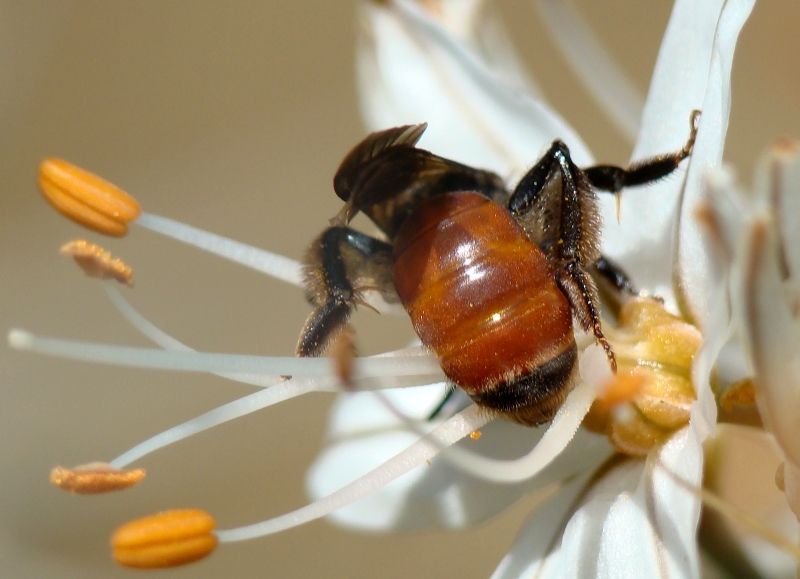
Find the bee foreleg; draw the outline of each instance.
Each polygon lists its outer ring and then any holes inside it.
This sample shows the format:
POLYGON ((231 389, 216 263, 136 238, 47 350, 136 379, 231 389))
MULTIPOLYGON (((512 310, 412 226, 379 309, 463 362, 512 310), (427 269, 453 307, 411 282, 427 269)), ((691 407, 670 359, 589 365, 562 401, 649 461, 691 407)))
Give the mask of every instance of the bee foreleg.
POLYGON ((689 138, 682 149, 675 152, 663 154, 631 164, 627 169, 610 165, 600 165, 587 168, 582 170, 595 189, 617 194, 625 187, 644 185, 662 179, 677 169, 681 161, 690 156, 694 146, 698 128, 697 121, 699 117, 699 111, 693 111, 690 120, 691 129, 689 138))
POLYGON ((392 276, 391 245, 347 227, 335 226, 327 229, 313 242, 305 258, 305 285, 309 302, 315 307, 302 330, 295 354, 304 357, 322 355, 333 340, 346 325, 353 310, 360 303, 364 303, 360 293, 367 289, 379 289, 389 301, 396 298, 392 276))

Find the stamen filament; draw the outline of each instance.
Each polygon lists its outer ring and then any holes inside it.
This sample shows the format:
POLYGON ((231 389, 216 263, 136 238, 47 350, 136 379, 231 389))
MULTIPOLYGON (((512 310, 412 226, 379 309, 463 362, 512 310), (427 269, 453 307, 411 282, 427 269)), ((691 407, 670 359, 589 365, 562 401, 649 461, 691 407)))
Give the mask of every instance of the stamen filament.
MULTIPOLYGON (((330 360, 325 358, 272 357, 201 352, 178 352, 136 347, 127 347, 37 336, 22 329, 12 329, 8 335, 9 343, 13 348, 77 360, 154 369, 192 371, 219 373, 256 373, 266 375, 329 376, 333 374, 330 360)), ((441 381, 443 377, 437 359, 431 356, 410 356, 386 357, 375 356, 356 359, 353 379, 378 376, 409 376, 430 375, 439 376, 434 381, 441 381)))
POLYGON ((306 506, 286 514, 255 524, 216 532, 220 542, 233 542, 251 539, 279 532, 320 518, 336 510, 363 498, 438 454, 442 448, 449 446, 485 425, 491 420, 491 416, 473 405, 451 418, 435 429, 429 434, 377 468, 328 496, 306 506))
MULTIPOLYGON (((530 479, 549 465, 566 447, 574 436, 592 405, 596 395, 595 389, 582 380, 569 395, 540 440, 528 454, 516 459, 494 459, 460 447, 451 447, 441 456, 461 471, 487 481, 510 484, 530 479)), ((402 412, 380 391, 372 392, 386 409, 405 424, 407 429, 421 436, 426 435, 417 423, 402 412)))
MULTIPOLYGON (((106 281, 103 285, 112 303, 128 322, 149 339, 166 350, 194 352, 195 350, 169 335, 147 319, 132 306, 129 302, 110 281, 106 281)), ((274 385, 280 381, 280 376, 266 376, 259 374, 225 373, 217 373, 218 376, 234 381, 264 388, 274 385)))
MULTIPOLYGON (((118 456, 110 464, 117 468, 121 468, 157 450, 223 423, 240 417, 309 392, 335 392, 341 390, 339 380, 333 376, 296 378, 282 382, 281 375, 267 375, 255 373, 214 372, 218 376, 242 383, 267 388, 221 406, 158 434, 146 440, 118 456)), ((112 302, 126 319, 144 335, 167 350, 186 352, 196 351, 163 331, 139 313, 109 280, 104 286, 112 302)), ((438 372, 433 375, 377 377, 360 378, 353 383, 353 390, 366 390, 414 386, 436 382, 441 379, 438 372)), ((412 347, 381 355, 385 358, 427 356, 426 351, 420 347, 412 347)))
POLYGON ((581 381, 572 391, 553 419, 544 435, 528 454, 517 459, 507 460, 487 457, 463 448, 451 447, 442 457, 462 471, 487 481, 510 484, 530 479, 547 467, 566 447, 574 436, 594 401, 596 393, 590 385, 581 381))
POLYGON ((289 258, 188 225, 168 218, 151 214, 145 212, 140 215, 135 224, 217 255, 273 277, 297 286, 301 286, 303 280, 302 265, 298 262, 289 258))
POLYGON ((223 405, 160 433, 135 446, 112 460, 109 464, 116 468, 123 468, 142 457, 164 447, 231 420, 241 417, 270 406, 318 389, 318 385, 312 380, 305 381, 291 380, 253 393, 223 405))
MULTIPOLYGON (((310 392, 340 392, 340 384, 338 379, 334 377, 319 378, 315 377, 300 377, 279 383, 223 405, 155 435, 124 452, 109 463, 113 467, 122 468, 147 455, 169 445, 224 423, 279 403, 310 392)), ((372 390, 419 386, 433 382, 424 382, 415 377, 414 381, 406 379, 405 384, 400 377, 388 384, 384 378, 369 378, 357 383, 360 390, 372 390)))
MULTIPOLYGON (((302 286, 304 277, 302 264, 295 260, 176 221, 168 218, 148 213, 142 213, 134 223, 150 230, 183 242, 245 266, 296 286, 302 286)), ((382 313, 405 315, 405 311, 397 304, 386 303, 378 291, 368 291, 363 297, 364 305, 382 313)))
MULTIPOLYGON (((104 286, 113 304, 128 321, 144 335, 166 350, 195 352, 196 351, 160 329, 138 312, 114 285, 109 280, 104 286)), ((441 380, 440 371, 429 375, 395 376, 382 376, 354 379, 351 390, 360 391, 418 386, 437 382, 441 380)), ((267 376, 251 373, 215 373, 215 375, 237 382, 260 387, 269 387, 278 383, 281 379, 279 375, 267 376)), ((376 355, 376 357, 430 356, 429 352, 421 346, 411 346, 406 348, 376 355)), ((340 391, 339 385, 328 379, 328 381, 318 381, 317 391, 340 391)))

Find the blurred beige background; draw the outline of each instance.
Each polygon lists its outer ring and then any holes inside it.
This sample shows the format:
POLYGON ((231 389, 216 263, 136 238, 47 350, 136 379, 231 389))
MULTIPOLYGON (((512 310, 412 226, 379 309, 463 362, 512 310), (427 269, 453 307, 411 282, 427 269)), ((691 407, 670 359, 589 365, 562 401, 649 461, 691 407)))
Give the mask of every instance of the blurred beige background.
MULTIPOLYGON (((57 254, 58 245, 80 235, 102 243, 133 265, 137 288, 125 292, 140 310, 170 333, 201 350, 290 355, 308 310, 298 290, 137 228, 122 241, 106 241, 66 221, 42 201, 35 187, 36 164, 45 156, 61 156, 96 172, 133 193, 147 210, 297 258, 338 207, 329 182, 341 157, 362 135, 354 86, 354 2, 219 2, 142 0, 135 2, 9 0, 0 2, 0 301, 0 328, 23 327, 43 334, 146 346, 146 341, 119 319, 100 288, 57 254)), ((129 577, 109 560, 107 536, 120 522, 165 508, 187 506, 206 507, 224 527, 249 523, 305 504, 303 476, 321 442, 329 397, 314 394, 217 428, 146 458, 149 479, 133 491, 95 498, 72 497, 48 486, 47 473, 53 465, 108 459, 150 435, 250 391, 213 377, 93 366, 14 352, 2 347, 0 357, 0 577, 129 577)), ((524 503, 488 525, 463 532, 389 536, 360 535, 317 522, 270 538, 223 548, 206 561, 171 573, 170 577, 487 577, 510 546, 528 508, 524 503)), ((800 135, 800 72, 796 39, 800 13, 797 3, 761 1, 743 33, 735 63, 732 120, 726 157, 748 179, 757 154, 775 135, 800 135)), ((599 160, 625 164, 631 147, 600 115, 552 46, 531 2, 509 0, 500 4, 519 51, 561 113, 583 134, 599 160)), ((672 3, 582 0, 585 15, 644 93, 672 3)), ((410 332, 403 322, 361 313, 358 330, 367 353, 396 345, 410 332)))

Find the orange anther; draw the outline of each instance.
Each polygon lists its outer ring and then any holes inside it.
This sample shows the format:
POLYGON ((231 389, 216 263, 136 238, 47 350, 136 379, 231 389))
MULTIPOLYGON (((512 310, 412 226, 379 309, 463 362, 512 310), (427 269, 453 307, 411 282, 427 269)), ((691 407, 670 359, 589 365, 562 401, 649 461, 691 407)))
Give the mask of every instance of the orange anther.
POLYGON ((216 525, 215 521, 211 515, 204 511, 195 509, 184 509, 167 511, 130 522, 117 529, 111 538, 112 552, 115 561, 124 566, 138 568, 159 568, 172 567, 187 564, 208 556, 216 547, 218 540, 212 532, 216 525))
POLYGON ((647 378, 638 372, 620 372, 612 377, 604 386, 603 391, 599 393, 598 400, 608 407, 612 407, 622 403, 631 401, 642 389, 645 385, 647 378))
POLYGON ((43 195, 59 212, 87 228, 112 236, 124 236, 127 232, 127 223, 136 219, 142 213, 139 204, 126 193, 112 184, 91 173, 60 159, 51 158, 43 161, 40 166, 38 183, 43 195))
POLYGON ((722 409, 729 412, 733 410, 735 405, 746 406, 753 406, 756 402, 755 386, 750 379, 747 378, 730 384, 719 397, 719 403, 722 409))
POLYGON ((50 481, 61 489, 80 494, 99 494, 126 489, 142 481, 146 477, 145 469, 138 469, 125 471, 113 467, 106 463, 95 462, 76 467, 71 469, 59 466, 53 468, 50 474, 50 481))
POLYGON ((469 435, 472 440, 477 440, 482 436, 482 432, 479 430, 474 430, 476 431, 472 431, 469 435))
POLYGON ((87 276, 103 279, 114 279, 131 287, 133 286, 132 269, 119 258, 113 258, 111 254, 98 245, 89 242, 85 240, 74 240, 63 245, 60 249, 61 255, 71 255, 87 276))

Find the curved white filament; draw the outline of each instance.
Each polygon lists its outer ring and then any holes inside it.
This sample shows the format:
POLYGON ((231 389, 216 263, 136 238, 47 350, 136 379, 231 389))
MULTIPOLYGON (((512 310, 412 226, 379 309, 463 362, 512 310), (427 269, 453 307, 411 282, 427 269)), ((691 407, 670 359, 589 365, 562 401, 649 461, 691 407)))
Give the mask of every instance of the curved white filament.
MULTIPOLYGON (((123 468, 138 459, 157 450, 218 425, 306 393, 320 389, 319 380, 308 379, 306 380, 291 380, 263 389, 221 406, 174 427, 160 433, 142 442, 110 461, 111 466, 118 468, 123 468)), ((334 380, 327 380, 329 384, 334 380)))
MULTIPOLYGON (((147 319, 127 301, 115 286, 113 280, 107 280, 102 284, 113 304, 126 320, 144 335, 152 341, 166 350, 194 352, 195 350, 169 335, 147 319)), ((218 376, 234 381, 260 387, 268 387, 280 382, 279 376, 267 376, 259 374, 217 373, 218 376)))
POLYGON ((256 524, 215 532, 221 542, 232 542, 246 540, 279 532, 315 520, 366 496, 414 468, 423 464, 440 452, 442 448, 451 445, 475 430, 481 428, 491 420, 490 416, 473 405, 450 419, 400 453, 377 468, 335 492, 298 510, 256 524))
POLYGON ((491 458, 460 448, 452 447, 441 456, 463 471, 488 481, 500 483, 515 483, 532 478, 546 467, 560 454, 573 438, 596 396, 595 390, 585 382, 581 381, 572 391, 553 419, 547 430, 535 447, 526 455, 517 459, 508 460, 491 458))

